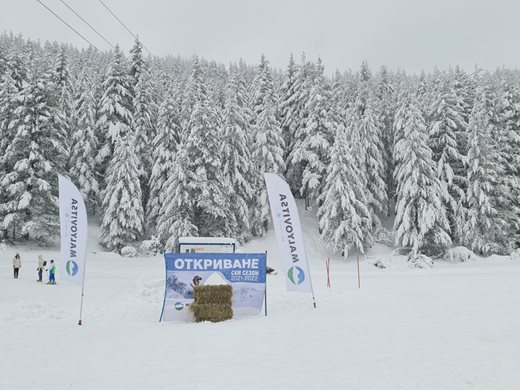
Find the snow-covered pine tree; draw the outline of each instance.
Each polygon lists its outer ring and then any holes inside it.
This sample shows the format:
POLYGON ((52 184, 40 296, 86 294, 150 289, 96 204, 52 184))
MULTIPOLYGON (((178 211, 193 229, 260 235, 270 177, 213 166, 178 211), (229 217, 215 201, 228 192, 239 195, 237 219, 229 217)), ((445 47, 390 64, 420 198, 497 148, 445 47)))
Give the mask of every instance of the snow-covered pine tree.
MULTIPOLYGON (((238 60, 238 71, 241 78, 245 81, 246 85, 252 87, 257 74, 257 67, 253 65, 247 65, 243 59, 238 60)), ((252 95, 251 98, 252 100, 252 95)))
POLYGON ((451 245, 451 240, 449 234, 449 223, 447 219, 443 202, 443 191, 435 172, 435 164, 432 159, 432 152, 428 145, 428 134, 424 118, 421 112, 417 99, 414 95, 405 108, 406 114, 403 125, 404 134, 395 146, 395 153, 398 163, 396 167, 397 194, 396 215, 394 227, 396 231, 396 245, 403 247, 410 248, 412 255, 422 254, 431 255, 440 253, 451 245))
POLYGON ((0 80, 6 72, 7 68, 7 51, 2 42, 0 40, 0 80))
POLYGON ((208 105, 213 109, 215 125, 221 136, 223 132, 224 122, 224 114, 226 98, 226 87, 229 80, 226 69, 221 69, 213 60, 206 70, 206 81, 208 101, 208 105))
POLYGON ((20 104, 19 91, 15 81, 11 76, 10 72, 6 72, 1 78, 0 89, 0 164, 6 168, 7 168, 8 161, 2 161, 7 148, 14 138, 16 129, 12 125, 14 118, 14 112, 20 104))
POLYGON ((102 211, 103 215, 100 244, 108 250, 117 251, 138 239, 143 233, 144 216, 139 172, 140 162, 135 150, 136 136, 133 127, 132 102, 132 88, 125 67, 123 55, 117 45, 103 85, 103 93, 99 110, 99 118, 97 124, 101 146, 97 161, 101 174, 104 179, 104 188, 102 192, 102 211))
POLYGON ((74 94, 73 92, 72 77, 69 70, 69 62, 65 47, 60 47, 55 55, 54 62, 54 67, 52 77, 51 77, 55 91, 57 102, 64 118, 67 129, 68 136, 67 137, 68 146, 70 146, 72 136, 71 131, 73 124, 73 98, 74 94))
MULTIPOLYGON (((19 93, 15 81, 11 76, 10 72, 7 72, 2 75, 0 86, 0 178, 3 178, 9 172, 11 172, 16 162, 9 160, 6 151, 8 147, 13 141, 16 134, 16 129, 13 125, 13 121, 15 117, 14 113, 20 104, 19 93)), ((0 179, 0 219, 2 222, 6 215, 8 207, 7 204, 8 200, 7 195, 7 190, 2 181, 0 179)), ((4 236, 7 234, 4 230, 4 236)))
MULTIPOLYGON (((395 154, 396 146, 399 141, 404 137, 405 129, 405 125, 408 113, 408 107, 410 104, 411 97, 409 89, 402 89, 398 95, 396 106, 396 109, 393 126, 393 137, 392 154, 393 164, 392 162, 393 170, 392 172, 394 184, 397 186, 396 180, 397 168, 400 164, 399 156, 395 154)), ((395 192, 392 196, 396 197, 395 192)))
POLYGON ((7 70, 11 77, 14 81, 17 88, 20 93, 24 87, 24 85, 28 80, 29 76, 28 75, 29 71, 21 56, 17 52, 13 51, 7 58, 7 70))
MULTIPOLYGON (((233 71, 235 75, 236 84, 237 88, 237 102, 244 112, 247 117, 249 124, 251 124, 254 118, 254 114, 251 110, 252 92, 250 87, 247 82, 246 75, 247 75, 246 71, 239 66, 237 67, 233 67, 233 71)), ((250 128, 250 133, 252 130, 250 128)))
POLYGON ((276 101, 275 94, 273 78, 269 63, 265 56, 262 54, 260 62, 258 66, 257 75, 255 79, 253 84, 254 92, 253 104, 254 112, 258 116, 263 109, 264 105, 264 101, 267 99, 273 107, 276 101))
POLYGON ((363 83, 365 83, 371 80, 372 76, 372 74, 368 65, 368 61, 364 60, 361 65, 360 72, 360 81, 363 83))
POLYGON ((344 107, 344 111, 354 106, 356 100, 359 95, 359 89, 360 85, 359 78, 359 74, 354 74, 349 68, 342 76, 342 81, 344 92, 344 99, 345 103, 344 107))
MULTIPOLYGON (((420 75, 419 82, 416 92, 417 102, 418 106, 422 113, 427 127, 429 124, 429 112, 428 107, 430 107, 431 102, 432 98, 431 93, 431 85, 430 81, 423 70, 420 75)), ((439 79, 436 76, 435 79, 439 79)))
MULTIPOLYGON (((6 51, 4 62, 5 66, 0 85, 0 177, 4 177, 5 174, 12 171, 16 161, 8 161, 7 157, 5 153, 7 148, 12 142, 17 130, 14 124, 15 116, 14 114, 21 101, 20 95, 28 80, 28 69, 26 65, 15 49, 10 52, 6 51)), ((0 179, 0 222, 5 216, 8 209, 7 202, 6 191, 0 179)), ((4 230, 4 237, 8 232, 4 230)))
MULTIPOLYGON (((330 113, 331 119, 337 129, 341 127, 346 128, 346 119, 347 102, 345 86, 343 77, 339 71, 336 71, 333 77, 331 86, 330 107, 330 113)), ((334 132, 334 139, 335 137, 336 129, 334 132)))
POLYGON ((103 199, 102 206, 103 214, 100 243, 105 249, 118 252, 125 246, 133 243, 142 236, 144 214, 142 204, 142 196, 139 179, 138 159, 135 153, 134 141, 135 137, 130 128, 126 125, 119 123, 115 140, 114 152, 107 169, 106 186, 103 192, 103 199))
POLYGON ((360 139, 358 147, 358 152, 364 161, 360 169, 364 171, 362 177, 366 177, 366 184, 368 204, 373 224, 374 230, 381 228, 380 216, 386 215, 388 202, 387 195, 384 158, 384 148, 381 135, 382 124, 379 119, 376 113, 376 103, 373 96, 369 96, 365 103, 364 111, 359 119, 358 126, 358 131, 360 139))
POLYGON ((446 208, 446 214, 450 223, 451 240, 460 244, 465 217, 464 205, 465 197, 466 179, 465 158, 460 152, 459 140, 463 138, 467 125, 464 120, 464 116, 457 98, 453 84, 446 74, 438 78, 437 95, 433 100, 430 112, 429 143, 433 153, 433 159, 436 165, 436 174, 443 188, 443 193, 446 197, 444 200, 446 208))
POLYGON ((320 206, 318 212, 321 235, 323 239, 346 258, 352 249, 356 249, 363 253, 367 245, 371 245, 372 239, 370 232, 372 223, 369 208, 368 210, 365 188, 358 166, 353 157, 352 146, 348 142, 346 129, 340 124, 331 152, 331 161, 329 166, 324 190, 319 198, 320 206))
POLYGON ((345 86, 344 79, 343 75, 337 70, 334 75, 332 80, 331 99, 331 114, 333 115, 335 123, 341 124, 345 128, 345 111, 348 105, 347 102, 347 94, 345 86))
POLYGON ((137 36, 134 42, 134 46, 131 48, 130 53, 129 78, 129 83, 131 87, 131 91, 134 92, 134 88, 148 71, 144 58, 143 53, 143 46, 141 42, 137 36))
POLYGON ((132 110, 132 98, 127 73, 125 70, 124 57, 118 46, 116 47, 113 58, 105 78, 103 85, 103 93, 98 113, 99 117, 97 124, 98 132, 97 136, 100 145, 100 149, 96 159, 101 177, 104 177, 107 166, 113 155, 115 144, 119 137, 120 133, 126 134, 133 121, 132 110))
POLYGON ((362 131, 363 130, 362 123, 362 117, 361 110, 357 109, 360 107, 360 101, 356 100, 354 104, 345 111, 345 116, 344 121, 345 125, 345 129, 353 155, 353 158, 359 171, 360 179, 367 192, 367 174, 365 156, 366 143, 362 131))
POLYGON ((393 214, 393 201, 395 193, 395 184, 393 178, 393 156, 394 134, 394 127, 393 127, 395 112, 395 91, 386 67, 381 67, 377 83, 377 112, 380 118, 381 124, 381 136, 384 154, 384 163, 387 193, 387 216, 393 214))
POLYGON ((363 60, 361 67, 357 84, 356 93, 354 103, 359 115, 363 116, 369 99, 372 93, 372 75, 367 62, 363 60))
POLYGON ((269 215, 269 208, 267 191, 261 174, 269 172, 276 173, 282 176, 285 169, 285 164, 283 158, 284 148, 284 144, 279 124, 275 116, 275 112, 272 101, 266 93, 260 112, 257 117, 256 129, 254 145, 254 159, 257 169, 257 181, 256 190, 260 193, 252 226, 254 235, 261 236, 265 235, 268 227, 269 215))
POLYGON ((254 177, 254 190, 258 195, 255 204, 251 206, 252 214, 251 229, 254 236, 262 236, 266 233, 269 217, 269 209, 267 193, 262 174, 268 172, 283 174, 285 165, 283 159, 284 145, 279 121, 276 117, 276 103, 273 80, 268 60, 262 55, 261 60, 254 83, 253 113, 254 119, 252 154, 256 169, 254 177))
POLYGON ((241 115, 247 123, 245 135, 251 167, 251 174, 246 177, 253 191, 252 195, 248 202, 250 234, 259 230, 254 227, 261 224, 260 214, 261 212, 259 199, 257 195, 258 189, 263 184, 254 159, 255 143, 255 125, 256 117, 252 109, 252 105, 254 92, 252 88, 254 77, 251 73, 250 69, 240 60, 238 67, 232 67, 230 74, 234 76, 237 92, 237 103, 240 108, 239 110, 241 115), (249 85, 247 80, 251 80, 249 85))
MULTIPOLYGON (((165 186, 166 181, 175 174, 174 167, 175 157, 179 147, 181 130, 180 128, 178 111, 173 97, 169 97, 160 106, 157 128, 157 134, 154 139, 152 144, 154 159, 149 185, 150 194, 148 199, 146 220, 148 231, 154 235, 157 231, 158 224, 157 222, 162 211, 164 198, 165 199, 168 190, 165 186)), ((163 233, 163 241, 167 238, 163 233)))
POLYGON ((181 143, 173 165, 172 174, 167 179, 163 187, 165 197, 161 207, 157 222, 157 236, 161 242, 165 244, 165 250, 176 250, 179 238, 189 236, 199 236, 198 227, 195 224, 195 198, 192 196, 193 192, 191 184, 191 175, 187 167, 188 155, 185 146, 181 143))
POLYGON ((514 212, 503 208, 502 200, 507 193, 507 189, 501 177, 505 174, 505 167, 501 159, 498 142, 495 138, 497 131, 494 124, 494 111, 493 102, 488 98, 485 87, 481 85, 477 87, 475 103, 471 114, 468 128, 470 148, 468 154, 468 184, 467 195, 468 213, 465 228, 465 239, 466 245, 479 254, 488 255, 492 253, 506 254, 510 252, 513 244, 513 237, 509 234, 516 229, 510 225, 507 214, 514 212))
POLYGON ((191 116, 200 97, 199 86, 205 81, 203 67, 198 57, 195 56, 192 63, 190 73, 184 89, 184 96, 182 97, 180 115, 180 121, 182 132, 182 138, 186 139, 190 133, 189 128, 189 124, 191 116))
POLYGON ((302 149, 302 144, 307 137, 305 123, 309 113, 307 107, 307 103, 310 99, 310 94, 314 83, 315 69, 315 65, 306 60, 306 56, 302 56, 302 63, 298 70, 297 75, 293 89, 294 102, 291 114, 290 119, 286 124, 289 128, 292 138, 291 144, 286 147, 288 151, 288 155, 286 159, 286 179, 292 191, 296 193, 300 193, 302 182, 303 172, 307 163, 305 159, 305 153, 301 153, 302 149))
POLYGON ((17 131, 5 152, 4 159, 9 162, 10 170, 2 179, 2 186, 7 190, 2 228, 8 230, 14 238, 21 236, 43 244, 49 243, 57 234, 59 227, 56 217, 58 188, 57 173, 64 173, 65 161, 65 146, 66 133, 62 115, 54 99, 54 90, 48 73, 30 75, 30 81, 21 92, 19 105, 14 112, 14 118, 9 127, 17 131))
POLYGON ((520 217, 519 213, 520 207, 520 155, 518 152, 520 149, 520 88, 510 74, 505 74, 501 83, 495 105, 497 110, 496 115, 496 122, 498 133, 496 139, 499 143, 499 149, 501 158, 501 162, 504 166, 505 174, 501 176, 502 181, 508 191, 504 193, 503 206, 510 211, 507 215, 510 222, 512 235, 518 236, 518 228, 520 217))
POLYGON ((474 102, 475 96, 475 89, 474 80, 463 70, 458 66, 457 66, 454 73, 453 80, 453 87, 455 91, 460 109, 463 113, 464 122, 468 125, 474 102))
POLYGON ((228 82, 229 76, 227 70, 224 66, 218 64, 214 61, 211 61, 209 65, 206 73, 208 78, 207 86, 209 99, 212 101, 212 105, 216 108, 216 111, 219 116, 219 120, 222 120, 221 114, 224 109, 226 98, 226 87, 228 82))
POLYGON ((283 138, 284 139, 285 149, 284 159, 287 158, 294 134, 293 133, 295 126, 292 122, 295 120, 294 115, 296 114, 295 87, 298 68, 295 62, 292 53, 284 76, 284 80, 280 92, 280 119, 283 138))
POLYGON ((78 85, 81 92, 74 106, 74 113, 75 123, 73 124, 72 145, 72 153, 69 160, 70 170, 70 176, 72 180, 77 186, 91 212, 95 214, 99 201, 99 188, 95 162, 95 155, 97 148, 97 139, 95 133, 95 124, 96 106, 94 96, 94 87, 92 82, 86 74, 81 74, 78 85))
POLYGON ((330 159, 330 149, 334 136, 337 125, 334 122, 334 118, 331 114, 331 92, 330 87, 324 73, 324 69, 320 58, 316 65, 314 84, 311 90, 310 98, 307 104, 308 115, 304 124, 306 137, 304 138, 298 152, 293 155, 301 161, 307 161, 302 177, 302 184, 300 192, 303 195, 307 194, 309 198, 316 200, 324 187, 324 180, 327 173, 327 169, 330 159))
POLYGON ((148 184, 152 167, 151 143, 155 135, 153 119, 155 110, 155 102, 153 98, 151 78, 149 70, 142 53, 142 44, 137 38, 131 52, 131 60, 129 72, 129 88, 132 95, 132 106, 133 120, 132 127, 136 136, 135 145, 135 151, 139 161, 139 169, 140 173, 141 187, 143 194, 143 202, 147 203, 149 194, 148 184))
POLYGON ((223 173, 231 185, 230 201, 237 223, 237 231, 235 235, 241 243, 248 240, 251 234, 250 217, 250 206, 255 202, 255 195, 253 179, 257 173, 250 151, 250 145, 252 140, 249 119, 244 106, 239 105, 239 83, 236 70, 232 70, 227 89, 226 103, 223 118, 224 122, 223 127, 221 151, 223 169, 223 173))
MULTIPOLYGON (((192 74, 189 79, 191 84, 190 91, 192 100, 195 104, 187 126, 189 131, 185 144, 188 160, 186 161, 188 176, 190 180, 190 193, 194 201, 194 217, 193 221, 197 227, 199 234, 203 236, 232 236, 236 230, 236 220, 234 214, 230 213, 229 193, 232 187, 222 171, 222 164, 220 152, 221 136, 218 126, 216 110, 211 104, 205 85, 202 80, 200 64, 195 60, 192 67, 192 74)), ((185 140, 181 136, 181 141, 185 140)))
POLYGON ((134 89, 133 106, 133 120, 132 125, 135 135, 135 142, 136 152, 139 162, 139 169, 141 181, 141 185, 143 192, 143 201, 147 202, 149 195, 148 183, 151 172, 153 159, 152 156, 153 151, 151 143, 156 133, 153 123, 153 113, 155 103, 152 98, 150 81, 148 75, 143 74, 134 89))

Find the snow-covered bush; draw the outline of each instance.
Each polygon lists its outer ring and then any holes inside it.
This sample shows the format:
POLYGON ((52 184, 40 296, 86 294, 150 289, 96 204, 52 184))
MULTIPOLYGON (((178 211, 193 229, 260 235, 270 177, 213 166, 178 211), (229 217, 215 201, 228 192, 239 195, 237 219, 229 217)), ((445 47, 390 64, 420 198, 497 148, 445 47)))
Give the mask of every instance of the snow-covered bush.
POLYGON ((385 259, 381 257, 377 257, 369 256, 365 258, 366 262, 378 268, 383 269, 387 268, 387 266, 385 263, 385 259))
POLYGON ((464 262, 470 260, 475 260, 475 256, 474 252, 467 248, 462 246, 459 246, 448 249, 443 256, 444 260, 449 262, 454 263, 464 262))
POLYGON ((157 255, 156 254, 161 252, 163 248, 163 245, 162 245, 157 237, 152 235, 150 239, 148 240, 143 240, 141 244, 140 249, 141 254, 149 256, 157 255))
MULTIPOLYGON (((520 260, 520 248, 516 248, 510 255, 511 259, 514 260, 520 260)), ((0 245, 0 251, 1 249, 1 243, 0 245)))
POLYGON ((395 249, 392 251, 392 256, 407 256, 410 254, 411 250, 411 248, 404 247, 400 247, 395 249))
POLYGON ((387 229, 382 226, 378 228, 374 234, 374 240, 375 242, 389 247, 393 247, 395 242, 395 237, 394 232, 387 229))
POLYGON ((433 268, 434 263, 432 259, 429 257, 423 254, 417 254, 413 255, 413 254, 409 256, 408 260, 414 268, 420 268, 424 269, 433 268))
POLYGON ((131 246, 126 246, 122 248, 121 248, 120 252, 121 256, 126 257, 136 257, 137 255, 137 249, 131 246))
POLYGON ((3 241, 1 242, 0 243, 0 251, 2 252, 6 250, 7 248, 7 244, 3 241))

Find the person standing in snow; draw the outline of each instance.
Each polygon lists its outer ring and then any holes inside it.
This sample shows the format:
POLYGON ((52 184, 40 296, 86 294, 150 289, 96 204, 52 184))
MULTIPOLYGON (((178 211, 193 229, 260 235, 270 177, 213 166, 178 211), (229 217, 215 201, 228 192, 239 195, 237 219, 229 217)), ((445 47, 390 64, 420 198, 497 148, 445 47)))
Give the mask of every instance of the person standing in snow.
POLYGON ((49 274, 49 282, 46 284, 56 284, 55 277, 56 268, 54 262, 54 260, 50 260, 49 269, 48 268, 49 274))
POLYGON ((39 255, 38 258, 38 265, 37 269, 38 273, 38 278, 37 282, 42 282, 43 271, 46 264, 46 263, 43 258, 42 255, 39 255))
POLYGON ((21 259, 19 254, 17 252, 16 254, 12 261, 14 274, 14 278, 18 280, 19 270, 21 267, 21 259))

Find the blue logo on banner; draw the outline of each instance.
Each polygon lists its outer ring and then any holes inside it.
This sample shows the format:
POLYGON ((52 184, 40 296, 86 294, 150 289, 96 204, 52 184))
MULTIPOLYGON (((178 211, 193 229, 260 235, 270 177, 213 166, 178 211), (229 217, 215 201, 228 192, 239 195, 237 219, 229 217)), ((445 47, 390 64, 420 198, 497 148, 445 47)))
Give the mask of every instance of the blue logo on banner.
POLYGON ((176 310, 180 311, 181 310, 184 308, 184 304, 180 302, 176 302, 174 306, 176 310))
POLYGON ((78 265, 75 261, 71 260, 69 260, 66 264, 66 269, 67 273, 71 276, 75 276, 78 272, 78 268, 79 269, 78 265))
POLYGON ((293 284, 298 285, 302 283, 305 279, 305 274, 301 267, 297 267, 299 266, 295 266, 290 268, 288 272, 288 276, 290 280, 293 284))

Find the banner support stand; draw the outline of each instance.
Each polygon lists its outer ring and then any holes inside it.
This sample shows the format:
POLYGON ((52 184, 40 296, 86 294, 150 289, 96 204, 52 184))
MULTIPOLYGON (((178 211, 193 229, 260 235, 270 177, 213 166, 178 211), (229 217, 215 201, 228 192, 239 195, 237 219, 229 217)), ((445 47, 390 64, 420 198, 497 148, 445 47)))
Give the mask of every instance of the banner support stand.
POLYGON ((310 283, 312 295, 313 306, 316 310, 317 306, 315 296, 314 290, 313 288, 312 281, 311 279, 310 283))
POLYGON ((264 296, 264 300, 265 316, 267 317, 268 310, 267 307, 267 260, 268 256, 267 255, 267 251, 265 251, 266 259, 266 270, 265 281, 264 296))
POLYGON ((82 288, 81 300, 80 307, 80 313, 79 318, 78 325, 82 325, 82 314, 83 306, 84 292, 84 288, 82 288))
MULTIPOLYGON (((317 306, 315 296, 314 290, 313 287, 312 280, 313 279, 309 278, 310 286, 312 297, 313 306, 316 310, 317 306)), ((303 250, 305 254, 305 257, 307 257, 306 251, 304 246, 303 250)))
POLYGON ((84 291, 85 280, 86 266, 86 253, 85 255, 84 268, 82 282, 81 303, 80 301, 80 311, 78 325, 82 326, 82 313, 83 309, 84 291))

